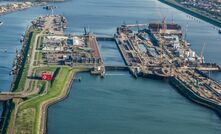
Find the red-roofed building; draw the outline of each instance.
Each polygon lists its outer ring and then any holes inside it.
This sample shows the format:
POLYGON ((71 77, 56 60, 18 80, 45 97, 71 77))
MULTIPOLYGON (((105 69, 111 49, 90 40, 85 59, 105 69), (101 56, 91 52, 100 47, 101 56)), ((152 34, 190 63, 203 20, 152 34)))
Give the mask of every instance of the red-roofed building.
POLYGON ((51 72, 42 72, 41 77, 42 81, 43 80, 51 81, 53 76, 51 72))

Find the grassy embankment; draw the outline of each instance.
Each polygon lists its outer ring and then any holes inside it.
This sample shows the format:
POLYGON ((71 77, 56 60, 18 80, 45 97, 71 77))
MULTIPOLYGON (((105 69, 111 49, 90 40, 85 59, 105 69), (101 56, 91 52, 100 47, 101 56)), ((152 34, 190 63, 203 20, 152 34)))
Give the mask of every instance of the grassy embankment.
MULTIPOLYGON (((18 134, 22 134, 29 133, 38 134, 39 132, 40 126, 42 122, 41 121, 41 116, 42 111, 41 107, 43 104, 47 104, 48 102, 55 101, 61 97, 67 92, 68 84, 72 78, 73 74, 79 71, 83 71, 86 69, 79 68, 73 69, 69 67, 62 67, 58 69, 55 64, 54 66, 40 67, 35 67, 33 71, 37 74, 42 71, 46 71, 57 72, 54 76, 55 76, 55 79, 50 82, 47 83, 46 81, 37 80, 37 82, 33 82, 30 84, 30 88, 32 88, 28 90, 32 90, 36 87, 40 89, 38 93, 27 97, 25 100, 15 100, 20 102, 16 118, 15 127, 14 133, 18 134), (61 71, 56 71, 56 70, 60 70, 61 71), (37 84, 37 86, 34 85, 37 84)), ((27 75, 27 71, 29 66, 27 61, 26 66, 22 73, 21 78, 18 84, 18 88, 22 88, 21 89, 16 91, 20 91, 24 86, 27 75)), ((36 52, 35 60, 42 60, 42 55, 40 52, 36 52)), ((35 37, 37 33, 34 33, 30 42, 31 45, 35 41, 35 37)), ((38 40, 38 47, 40 43, 41 45, 41 40, 42 39, 38 40)), ((13 119, 13 114, 11 114, 11 119, 13 119)), ((33 49, 31 46, 30 44, 30 48, 33 49)))
MULTIPOLYGON (((42 87, 39 88, 45 87, 43 92, 40 92, 39 95, 31 98, 25 102, 19 107, 17 117, 15 131, 16 134, 20 134, 29 133, 38 134, 40 128, 41 120, 41 116, 42 111, 41 107, 43 104, 59 98, 66 92, 67 92, 68 85, 71 79, 72 79, 72 75, 77 72, 81 70, 77 69, 72 69, 68 67, 62 67, 55 78, 52 83, 48 82, 46 85, 44 81, 39 81, 39 83, 42 87)), ((47 70, 48 71, 54 71, 57 69, 54 67, 49 67, 45 68, 37 68, 37 71, 47 70)))
POLYGON ((196 8, 190 7, 186 7, 182 5, 175 0, 158 0, 161 2, 169 5, 177 9, 192 15, 203 20, 208 22, 212 24, 218 26, 216 27, 221 27, 221 17, 216 16, 218 17, 216 18, 212 17, 212 15, 211 14, 207 12, 196 8))

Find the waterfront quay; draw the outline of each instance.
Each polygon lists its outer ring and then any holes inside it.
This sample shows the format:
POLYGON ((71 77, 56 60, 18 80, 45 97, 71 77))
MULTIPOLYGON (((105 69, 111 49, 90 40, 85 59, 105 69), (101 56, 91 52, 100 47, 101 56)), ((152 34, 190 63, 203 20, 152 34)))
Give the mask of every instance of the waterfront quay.
POLYGON ((203 55, 203 48, 200 55, 197 55, 195 51, 190 48, 191 44, 186 41, 183 37, 181 26, 177 24, 171 23, 165 23, 165 19, 161 23, 140 24, 128 25, 123 25, 117 28, 117 34, 115 34, 115 39, 118 47, 124 59, 125 63, 128 67, 133 76, 138 77, 145 77, 157 79, 168 79, 171 84, 178 89, 181 93, 195 102, 213 109, 213 110, 217 111, 220 116, 221 114, 221 88, 220 84, 216 81, 211 78, 205 73, 209 71, 220 72, 220 66, 214 63, 205 63, 203 55))

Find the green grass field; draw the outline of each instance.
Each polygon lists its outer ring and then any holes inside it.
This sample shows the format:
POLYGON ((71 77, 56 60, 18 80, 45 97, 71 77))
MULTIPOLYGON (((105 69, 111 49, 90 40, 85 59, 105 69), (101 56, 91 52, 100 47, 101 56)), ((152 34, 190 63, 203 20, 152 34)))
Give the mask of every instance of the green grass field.
MULTIPOLYGON (((19 107, 17 116, 15 132, 19 132, 19 134, 27 134, 25 133, 34 134, 38 134, 39 129, 41 121, 41 106, 42 104, 50 101, 62 96, 65 91, 66 90, 67 90, 68 85, 67 85, 72 77, 71 77, 73 73, 75 73, 80 71, 82 70, 77 69, 73 69, 66 67, 62 67, 59 72, 52 85, 51 86, 49 82, 48 85, 48 92, 44 94, 40 94, 37 96, 31 98, 25 102, 19 107), (24 129, 24 126, 30 126, 28 127, 24 129), (23 131, 18 131, 21 130, 23 131)), ((54 67, 48 68, 48 70, 52 70, 50 71, 57 69, 54 67)), ((38 71, 44 70, 45 69, 39 68, 38 67, 38 71)))

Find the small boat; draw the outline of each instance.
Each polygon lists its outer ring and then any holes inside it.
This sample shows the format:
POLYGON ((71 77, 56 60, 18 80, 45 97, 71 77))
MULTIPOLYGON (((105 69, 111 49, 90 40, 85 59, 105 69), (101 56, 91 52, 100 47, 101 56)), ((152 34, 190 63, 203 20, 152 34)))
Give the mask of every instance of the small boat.
POLYGON ((2 23, 4 22, 0 21, 0 26, 4 24, 2 23))
POLYGON ((221 34, 221 29, 219 29, 218 33, 221 34))

